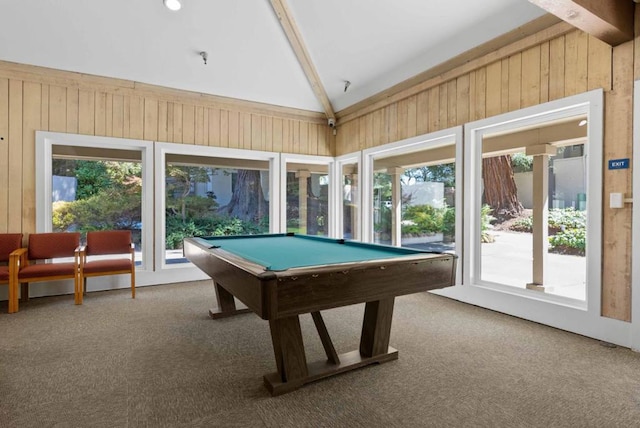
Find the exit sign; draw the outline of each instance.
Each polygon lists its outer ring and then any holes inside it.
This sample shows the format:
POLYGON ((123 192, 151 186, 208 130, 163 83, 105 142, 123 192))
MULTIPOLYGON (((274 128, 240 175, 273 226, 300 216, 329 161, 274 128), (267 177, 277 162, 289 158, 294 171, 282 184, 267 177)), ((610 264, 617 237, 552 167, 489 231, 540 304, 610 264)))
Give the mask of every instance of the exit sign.
POLYGON ((629 158, 624 158, 626 159, 617 159, 609 160, 608 163, 608 168, 609 170, 620 169, 628 169, 629 167, 629 158))

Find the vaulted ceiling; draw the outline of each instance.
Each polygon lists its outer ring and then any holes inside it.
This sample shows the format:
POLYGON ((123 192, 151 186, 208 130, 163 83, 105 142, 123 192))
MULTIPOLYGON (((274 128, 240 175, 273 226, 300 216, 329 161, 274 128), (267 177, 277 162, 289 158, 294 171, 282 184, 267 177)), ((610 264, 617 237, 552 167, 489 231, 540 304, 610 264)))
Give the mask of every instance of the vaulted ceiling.
POLYGON ((183 8, 175 13, 164 7, 162 0, 0 0, 0 60, 123 79, 197 92, 327 113, 317 89, 326 92, 328 103, 335 112, 343 109, 545 14, 544 10, 527 0, 246 0, 182 0, 183 8), (282 13, 277 7, 284 7, 285 18, 289 20, 317 77, 317 82, 310 81, 285 25, 281 25, 282 13), (207 64, 200 54, 207 51, 207 64))

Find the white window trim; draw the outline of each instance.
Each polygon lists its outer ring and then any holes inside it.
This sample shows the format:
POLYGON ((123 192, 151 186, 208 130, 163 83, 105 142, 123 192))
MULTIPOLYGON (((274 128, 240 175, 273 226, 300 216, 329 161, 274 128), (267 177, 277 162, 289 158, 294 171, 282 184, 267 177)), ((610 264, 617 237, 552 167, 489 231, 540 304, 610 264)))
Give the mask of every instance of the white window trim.
POLYGON ((345 165, 356 164, 358 172, 358 188, 356 205, 358 216, 358 220, 356 235, 360 241, 362 238, 362 224, 361 220, 362 214, 362 194, 361 187, 363 178, 362 171, 362 151, 358 152, 342 155, 335 158, 335 163, 333 169, 334 173, 331 179, 331 185, 334 186, 333 193, 335 196, 336 212, 335 230, 331 230, 331 237, 340 238, 344 238, 344 211, 342 195, 343 195, 342 180, 343 175, 342 170, 345 165))
MULTIPOLYGON (((273 152, 257 151, 238 149, 197 146, 156 142, 155 147, 155 162, 156 172, 155 177, 156 199, 155 204, 156 220, 156 251, 155 256, 158 265, 158 269, 166 272, 174 270, 191 269, 196 277, 200 278, 199 272, 192 263, 166 264, 165 253, 166 242, 165 238, 166 218, 164 214, 166 210, 165 192, 166 178, 164 166, 167 154, 194 155, 205 157, 246 160, 265 161, 269 163, 269 201, 270 233, 279 233, 280 224, 278 220, 280 216, 280 154, 273 152)), ((192 279, 180 279, 183 281, 192 279)))
MULTIPOLYGON (((136 283, 140 285, 152 284, 153 280, 148 275, 153 272, 153 194, 153 146, 151 142, 140 140, 80 135, 50 132, 36 131, 36 228, 37 233, 52 232, 52 162, 53 146, 57 145, 109 149, 115 149, 141 152, 142 172, 143 185, 141 198, 142 222, 142 264, 136 268, 136 283)), ((97 284, 99 289, 107 289, 120 288, 120 278, 110 278, 108 281, 102 278, 97 278, 91 281, 97 284)), ((55 294, 61 291, 57 286, 59 282, 55 282, 51 287, 40 287, 35 294, 40 295, 55 294)))
POLYGON ((463 284, 442 290, 438 293, 458 300, 606 341, 623 345, 628 342, 628 323, 601 316, 601 259, 602 178, 603 104, 603 91, 600 89, 474 122, 465 125, 465 208, 472 217, 465 220, 464 232, 465 240, 463 258, 463 284), (480 224, 481 183, 479 178, 481 165, 481 144, 483 133, 505 131, 515 127, 532 125, 585 112, 588 116, 588 135, 587 154, 588 158, 587 207, 589 214, 587 221, 587 285, 586 302, 545 294, 535 291, 503 286, 480 281, 479 274, 480 241, 478 235, 480 224))
MULTIPOLYGON (((629 343, 629 347, 635 350, 640 350, 640 245, 640 208, 633 206, 632 223, 632 246, 631 303, 631 329, 629 343)), ((640 202, 640 79, 634 82, 633 126, 633 163, 632 168, 633 174, 632 181, 633 197, 634 205, 640 202)))
POLYGON ((333 157, 325 156, 306 155, 286 153, 280 153, 280 183, 282 183, 280 190, 281 194, 280 201, 280 211, 282 214, 280 217, 279 232, 286 232, 287 228, 286 223, 286 203, 287 163, 301 163, 328 166, 329 185, 328 204, 329 221, 328 226, 328 230, 329 236, 336 236, 332 233, 335 231, 337 218, 336 205, 337 196, 333 182, 335 165, 333 157))
MULTIPOLYGON (((361 236, 363 242, 373 242, 373 229, 372 225, 373 213, 373 170, 375 160, 381 158, 426 150, 444 146, 455 145, 456 183, 456 227, 455 242, 456 254, 460 256, 463 252, 463 215, 464 211, 463 200, 463 172, 464 168, 462 151, 463 131, 462 125, 450 128, 367 149, 362 152, 361 187, 361 236)), ((460 257, 457 264, 456 283, 461 283, 463 268, 460 257)))

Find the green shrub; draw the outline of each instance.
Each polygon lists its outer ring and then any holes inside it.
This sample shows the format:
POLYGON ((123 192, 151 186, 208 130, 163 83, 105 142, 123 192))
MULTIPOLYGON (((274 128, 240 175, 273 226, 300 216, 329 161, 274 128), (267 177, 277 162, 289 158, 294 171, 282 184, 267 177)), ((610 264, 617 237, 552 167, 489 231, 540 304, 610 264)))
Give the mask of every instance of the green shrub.
POLYGON ((585 255, 586 245, 586 231, 583 227, 582 229, 567 229, 549 237, 550 251, 564 254, 585 255))
POLYGON ((493 210, 489 205, 485 204, 481 207, 481 243, 487 243, 495 241, 492 236, 488 232, 492 227, 491 222, 495 220, 495 217, 491 215, 493 210))
POLYGON ((268 233, 268 219, 262 219, 258 224, 243 221, 239 219, 216 215, 202 218, 190 218, 183 222, 179 216, 170 216, 168 215, 166 219, 166 229, 165 233, 166 249, 181 249, 184 238, 192 237, 213 236, 247 235, 264 233, 268 233))

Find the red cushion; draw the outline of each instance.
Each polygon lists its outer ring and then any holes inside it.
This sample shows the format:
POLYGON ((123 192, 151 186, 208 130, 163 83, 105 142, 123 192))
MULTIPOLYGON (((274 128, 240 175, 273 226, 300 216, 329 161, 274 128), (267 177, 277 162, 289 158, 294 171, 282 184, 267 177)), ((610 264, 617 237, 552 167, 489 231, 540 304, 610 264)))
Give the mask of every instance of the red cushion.
POLYGON ((117 271, 130 270, 132 269, 132 264, 130 259, 108 259, 106 260, 98 260, 86 262, 83 269, 84 273, 105 273, 117 271))
POLYGON ((26 279, 56 276, 64 276, 73 277, 75 273, 75 265, 72 261, 71 263, 59 263, 37 264, 30 265, 21 269, 18 275, 20 280, 26 279))
POLYGON ((21 248, 22 244, 22 233, 16 233, 12 234, 8 233, 6 234, 0 234, 0 262, 5 262, 9 260, 9 254, 15 250, 21 248))
POLYGON ((9 271, 8 266, 0 266, 0 282, 7 282, 9 279, 9 271))
POLYGON ((130 253, 131 249, 131 230, 111 230, 109 231, 93 231, 87 233, 87 238, 86 251, 87 255, 120 254, 130 253))
POLYGON ((73 257, 75 249, 79 246, 80 234, 73 232, 66 233, 60 232, 55 233, 38 233, 29 235, 29 253, 28 258, 32 260, 49 259, 67 257, 73 257))

